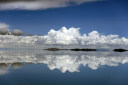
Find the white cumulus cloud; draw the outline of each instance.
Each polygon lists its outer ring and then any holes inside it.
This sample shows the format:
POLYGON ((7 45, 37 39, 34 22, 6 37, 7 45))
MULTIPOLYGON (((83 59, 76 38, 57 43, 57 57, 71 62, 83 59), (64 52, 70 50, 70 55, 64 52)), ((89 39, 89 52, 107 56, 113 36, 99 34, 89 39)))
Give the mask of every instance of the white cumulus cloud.
POLYGON ((4 23, 1 23, 0 21, 0 30, 9 30, 9 25, 8 25, 4 23))
POLYGON ((4 23, 1 23, 0 21, 0 34, 3 34, 9 32, 9 25, 8 25, 4 23))
POLYGON ((107 35, 103 35, 97 32, 98 31, 93 31, 87 34, 84 34, 82 35, 79 30, 81 29, 79 28, 72 28, 74 27, 67 29, 69 28, 63 27, 61 29, 57 31, 53 29, 50 30, 47 35, 43 36, 22 36, 6 35, 0 35, 0 47, 15 47, 16 45, 21 47, 25 47, 29 46, 30 47, 34 47, 38 48, 38 46, 40 47, 44 47, 48 46, 48 47, 52 46, 56 47, 63 46, 68 46, 68 47, 72 46, 73 48, 78 47, 85 47, 98 48, 96 47, 101 48, 106 48, 111 47, 115 48, 116 46, 116 48, 123 47, 127 48, 128 46, 128 38, 123 37, 121 38, 120 39, 119 35, 111 35, 113 34, 107 35))

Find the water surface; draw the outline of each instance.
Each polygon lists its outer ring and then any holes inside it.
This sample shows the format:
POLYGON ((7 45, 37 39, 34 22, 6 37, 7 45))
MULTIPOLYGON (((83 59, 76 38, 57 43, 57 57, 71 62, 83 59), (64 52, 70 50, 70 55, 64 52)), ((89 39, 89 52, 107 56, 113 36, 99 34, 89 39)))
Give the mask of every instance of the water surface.
POLYGON ((128 67, 128 52, 123 52, 123 53, 108 51, 88 52, 83 52, 63 51, 57 51, 51 52, 53 51, 35 50, 10 50, 4 49, 6 50, 0 50, 0 85, 128 85, 128 73, 127 75, 128 70, 127 65, 128 67))

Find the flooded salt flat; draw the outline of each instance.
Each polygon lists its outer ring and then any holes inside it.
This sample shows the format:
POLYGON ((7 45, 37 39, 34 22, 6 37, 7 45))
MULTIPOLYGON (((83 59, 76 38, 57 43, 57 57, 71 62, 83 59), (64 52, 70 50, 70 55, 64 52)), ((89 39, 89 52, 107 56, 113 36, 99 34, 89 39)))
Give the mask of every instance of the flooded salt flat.
POLYGON ((6 50, 0 50, 0 85, 127 85, 128 83, 127 78, 128 80, 128 73, 127 75, 128 70, 127 65, 128 67, 128 52, 124 52, 120 53, 121 52, 106 51, 88 52, 84 52, 64 51, 55 51, 35 50, 10 50, 4 49, 6 50))

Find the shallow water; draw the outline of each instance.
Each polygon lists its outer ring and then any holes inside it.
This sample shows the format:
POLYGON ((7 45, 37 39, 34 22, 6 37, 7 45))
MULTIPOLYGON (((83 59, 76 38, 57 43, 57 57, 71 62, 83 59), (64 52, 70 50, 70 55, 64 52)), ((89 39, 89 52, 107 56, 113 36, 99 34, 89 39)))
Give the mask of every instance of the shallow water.
POLYGON ((119 53, 119 52, 106 51, 88 52, 83 52, 63 51, 54 51, 34 50, 10 50, 4 49, 6 50, 0 50, 0 85, 128 85, 128 73, 127 75, 128 69, 128 52, 119 53))

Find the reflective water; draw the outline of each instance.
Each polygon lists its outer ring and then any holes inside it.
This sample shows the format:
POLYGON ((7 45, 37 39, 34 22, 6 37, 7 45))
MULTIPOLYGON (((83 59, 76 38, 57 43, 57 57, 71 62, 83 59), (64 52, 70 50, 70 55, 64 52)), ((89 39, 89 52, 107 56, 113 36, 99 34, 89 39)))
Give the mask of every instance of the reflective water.
POLYGON ((4 49, 6 50, 0 50, 0 85, 128 85, 128 73, 127 75, 128 69, 128 52, 119 53, 117 52, 107 51, 87 52, 83 52, 63 51, 55 51, 33 50, 8 50, 4 49))

